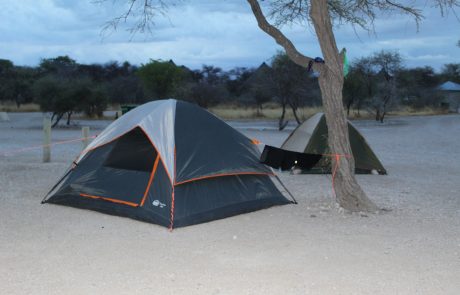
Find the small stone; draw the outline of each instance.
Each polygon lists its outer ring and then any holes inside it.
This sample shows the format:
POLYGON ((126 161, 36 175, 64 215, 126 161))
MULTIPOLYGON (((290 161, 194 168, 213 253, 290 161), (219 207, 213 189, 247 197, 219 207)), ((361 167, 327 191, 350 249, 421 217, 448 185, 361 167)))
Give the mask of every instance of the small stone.
POLYGON ((318 217, 314 214, 311 214, 310 217, 313 218, 318 217))

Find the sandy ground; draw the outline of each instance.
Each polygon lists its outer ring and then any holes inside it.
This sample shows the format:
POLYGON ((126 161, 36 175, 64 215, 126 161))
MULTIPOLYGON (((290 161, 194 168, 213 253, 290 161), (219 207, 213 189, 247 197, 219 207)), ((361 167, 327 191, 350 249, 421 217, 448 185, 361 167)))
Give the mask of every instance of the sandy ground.
MULTIPOLYGON (((41 144, 41 114, 10 114, 11 122, 0 122, 0 151, 15 151, 7 156, 0 156, 0 294, 460 294, 460 116, 392 118, 383 126, 369 121, 356 122, 389 172, 388 176, 359 176, 359 181, 372 199, 382 207, 393 209, 388 213, 373 215, 343 213, 334 206, 329 176, 279 174, 282 179, 299 201, 299 205, 282 206, 199 225, 178 229, 171 233, 159 226, 90 211, 39 203, 44 195, 62 174, 81 147, 79 143, 53 146, 53 163, 42 164, 40 150, 19 152, 21 148, 41 144)), ((279 145, 289 133, 273 130, 274 123, 231 122, 250 137, 255 137, 268 144, 279 145)), ((81 136, 78 128, 53 130, 53 141, 73 139, 81 136)), ((93 135, 100 132, 107 122, 91 122, 93 135)))

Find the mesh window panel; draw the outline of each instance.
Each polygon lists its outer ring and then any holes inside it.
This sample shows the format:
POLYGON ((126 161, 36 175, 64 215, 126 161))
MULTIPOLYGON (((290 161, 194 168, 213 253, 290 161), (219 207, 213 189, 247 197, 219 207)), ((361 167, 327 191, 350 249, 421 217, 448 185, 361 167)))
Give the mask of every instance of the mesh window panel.
POLYGON ((129 170, 144 171, 148 172, 151 171, 153 165, 157 154, 154 148, 144 133, 140 128, 135 128, 130 132, 121 137, 116 141, 115 145, 106 160, 104 166, 121 169, 129 170))

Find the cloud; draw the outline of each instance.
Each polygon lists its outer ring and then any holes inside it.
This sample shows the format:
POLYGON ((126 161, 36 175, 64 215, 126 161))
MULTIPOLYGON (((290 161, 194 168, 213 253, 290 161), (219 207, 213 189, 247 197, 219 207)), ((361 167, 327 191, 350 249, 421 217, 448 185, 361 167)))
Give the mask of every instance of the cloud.
MULTIPOLYGON (((203 64, 213 64, 227 69, 237 66, 256 66, 270 58, 276 51, 281 49, 273 40, 259 29, 246 1, 226 0, 203 0, 185 1, 178 5, 171 7, 167 17, 160 17, 156 19, 153 35, 136 35, 130 43, 131 35, 126 31, 133 23, 129 22, 105 38, 100 38, 101 29, 105 22, 122 13, 126 9, 125 0, 107 1, 100 6, 88 1, 54 0, 22 0, 24 1, 0 1, 0 58, 12 59, 16 64, 35 65, 43 58, 66 54, 83 63, 102 63, 112 60, 127 60, 136 64, 146 63, 150 58, 159 59, 170 59, 196 69, 203 64)), ((399 15, 389 15, 375 22, 375 35, 346 25, 335 29, 339 49, 346 46, 350 59, 361 57, 383 49, 388 50, 398 50, 406 59, 406 65, 415 66, 430 65, 439 69, 443 63, 460 61, 460 48, 454 46, 460 37, 458 31, 459 23, 454 17, 440 18, 438 11, 428 7, 424 11, 428 18, 421 24, 419 34, 411 18, 399 15)), ((294 42, 299 50, 311 56, 321 56, 321 52, 312 28, 295 25, 282 29, 294 42)))
POLYGON ((433 61, 446 60, 450 57, 447 55, 439 54, 437 55, 426 55, 412 56, 408 56, 405 58, 416 61, 418 60, 427 61, 433 61))

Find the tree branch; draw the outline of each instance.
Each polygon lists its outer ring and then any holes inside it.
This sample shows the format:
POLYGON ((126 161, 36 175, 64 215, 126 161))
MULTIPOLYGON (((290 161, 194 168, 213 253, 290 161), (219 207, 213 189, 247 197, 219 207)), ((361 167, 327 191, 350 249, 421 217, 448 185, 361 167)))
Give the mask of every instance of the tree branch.
MULTIPOLYGON (((302 54, 298 51, 290 40, 277 28, 269 23, 265 17, 257 0, 247 0, 251 7, 253 13, 258 23, 259 28, 269 35, 281 46, 285 49, 286 53, 292 61, 299 65, 304 67, 308 67, 309 62, 313 60, 313 59, 302 54)), ((315 63, 311 66, 315 71, 320 71, 321 64, 315 63)))
MULTIPOLYGON (((136 21, 134 25, 126 30, 131 33, 131 39, 133 39, 136 33, 152 33, 152 27, 154 23, 153 19, 159 15, 165 16, 169 6, 170 5, 174 5, 175 1, 169 1, 169 5, 165 0, 127 0, 127 11, 107 22, 101 30, 101 35, 103 36, 107 35, 113 31, 116 31, 120 23, 127 23, 128 19, 135 19, 136 21)), ((104 4, 107 0, 95 0, 94 3, 104 4)), ((178 1, 182 0, 175 0, 178 1)))

